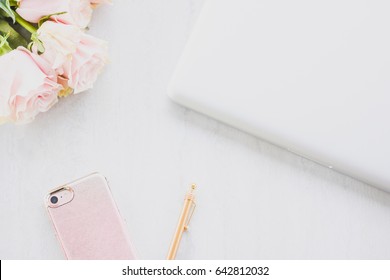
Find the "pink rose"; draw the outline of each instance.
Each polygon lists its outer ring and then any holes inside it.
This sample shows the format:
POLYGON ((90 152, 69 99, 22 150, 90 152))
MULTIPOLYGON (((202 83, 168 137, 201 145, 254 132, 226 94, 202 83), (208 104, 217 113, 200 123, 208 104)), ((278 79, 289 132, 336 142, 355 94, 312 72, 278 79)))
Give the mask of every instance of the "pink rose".
POLYGON ((38 38, 43 44, 45 50, 41 56, 47 61, 62 79, 62 83, 67 82, 67 86, 71 88, 76 94, 86 90, 92 87, 98 76, 107 62, 107 46, 106 42, 86 34, 81 30, 73 26, 49 21, 47 21, 38 29, 37 34, 38 38))
POLYGON ((107 43, 92 36, 84 34, 79 44, 77 49, 72 58, 65 63, 63 67, 64 71, 64 75, 68 80, 68 86, 74 89, 75 94, 82 92, 93 87, 93 85, 107 62, 107 43))
POLYGON ((57 77, 55 73, 43 59, 23 48, 19 48, 0 57, 0 69, 4 70, 0 76, 0 123, 8 122, 21 123, 26 123, 32 121, 38 113, 48 111, 58 100, 57 96, 62 88, 57 82, 57 77))
POLYGON ((90 0, 19 0, 19 6, 17 12, 21 17, 28 21, 33 23, 37 23, 43 17, 50 15, 52 15, 52 19, 67 24, 72 24, 76 25, 81 28, 85 28, 89 23, 91 19, 93 11, 92 6, 90 0), (53 15, 57 13, 61 13, 64 12, 64 14, 58 15, 53 15))

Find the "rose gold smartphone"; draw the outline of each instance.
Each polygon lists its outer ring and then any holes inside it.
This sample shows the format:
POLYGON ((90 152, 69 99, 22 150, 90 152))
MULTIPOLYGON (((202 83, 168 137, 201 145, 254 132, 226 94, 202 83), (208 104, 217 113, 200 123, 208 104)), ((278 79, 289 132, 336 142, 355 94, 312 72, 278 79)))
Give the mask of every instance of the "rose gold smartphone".
POLYGON ((95 260, 122 259, 135 259, 135 255, 123 221, 113 199, 106 178, 99 174, 93 174, 58 188, 50 192, 46 199, 46 206, 57 235, 67 259, 74 259, 83 260, 91 259, 95 260))

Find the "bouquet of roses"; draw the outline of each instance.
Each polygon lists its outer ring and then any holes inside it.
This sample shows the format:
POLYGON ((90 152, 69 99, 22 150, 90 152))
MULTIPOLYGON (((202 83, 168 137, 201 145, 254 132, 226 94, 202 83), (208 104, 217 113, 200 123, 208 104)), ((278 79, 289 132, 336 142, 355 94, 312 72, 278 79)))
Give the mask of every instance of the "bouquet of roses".
POLYGON ((0 0, 0 124, 6 122, 25 123, 33 120, 38 113, 48 111, 60 98, 79 93, 91 88, 107 61, 107 47, 106 42, 89 35, 85 31, 90 21, 94 8, 111 0, 0 0))

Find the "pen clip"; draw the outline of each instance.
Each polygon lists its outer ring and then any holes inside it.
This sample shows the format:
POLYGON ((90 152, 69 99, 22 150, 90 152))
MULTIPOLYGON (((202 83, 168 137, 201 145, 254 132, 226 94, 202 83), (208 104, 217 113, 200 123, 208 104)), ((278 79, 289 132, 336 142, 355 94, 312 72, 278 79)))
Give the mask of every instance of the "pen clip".
POLYGON ((192 218, 194 211, 196 207, 196 204, 192 199, 191 204, 192 202, 190 212, 187 219, 185 224, 184 227, 184 231, 187 231, 188 229, 189 224, 192 218))

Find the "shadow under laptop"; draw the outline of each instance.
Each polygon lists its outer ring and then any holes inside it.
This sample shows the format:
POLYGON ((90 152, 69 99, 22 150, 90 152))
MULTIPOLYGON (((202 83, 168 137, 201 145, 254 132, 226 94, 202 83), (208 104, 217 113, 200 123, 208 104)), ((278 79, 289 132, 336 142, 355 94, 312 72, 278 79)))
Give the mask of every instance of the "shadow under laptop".
MULTIPOLYGON (((205 115, 186 108, 169 101, 169 108, 172 115, 185 129, 183 133, 187 130, 197 130, 206 135, 211 135, 210 140, 216 145, 220 142, 226 142, 226 141, 244 151, 257 154, 259 157, 263 157, 272 162, 278 162, 278 164, 283 165, 289 170, 306 177, 315 178, 326 183, 327 188, 341 188, 345 191, 357 196, 373 201, 390 208, 390 193, 367 184, 335 170, 293 153, 285 149, 226 124, 218 121, 205 115)), ((289 171, 284 174, 282 173, 274 174, 275 177, 286 176, 292 177, 289 171)), ((291 181, 291 188, 294 189, 301 180, 298 182, 291 181)), ((317 188, 314 184, 309 188, 317 188)))

